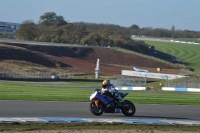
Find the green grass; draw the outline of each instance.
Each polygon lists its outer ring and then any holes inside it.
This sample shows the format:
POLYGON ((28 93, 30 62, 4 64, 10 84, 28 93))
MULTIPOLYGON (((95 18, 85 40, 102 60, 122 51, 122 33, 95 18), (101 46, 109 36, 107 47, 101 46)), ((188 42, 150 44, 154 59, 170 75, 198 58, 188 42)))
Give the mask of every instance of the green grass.
MULTIPOLYGON (((99 86, 99 88, 101 87, 101 83, 95 82, 69 82, 56 84, 54 83, 39 83, 17 82, 13 82, 1 81, 0 84, 0 100, 29 100, 34 101, 32 100, 43 101, 62 101, 83 102, 89 102, 89 97, 92 92, 99 86), (94 87, 89 87, 89 86, 93 86, 94 87)), ((147 90, 148 91, 126 91, 129 92, 128 97, 124 98, 133 102, 133 103, 148 104, 166 104, 187 105, 200 105, 199 101, 200 101, 199 93, 179 92, 166 92, 159 90, 154 91, 156 90, 151 91, 147 90)))
MULTIPOLYGON (((0 82, 0 100, 31 100, 60 101, 86 101, 86 95, 88 95, 95 89, 93 88, 88 88, 90 89, 85 88, 85 87, 94 86, 100 86, 101 84, 102 83, 92 82, 88 82, 90 83, 84 82, 78 82, 68 83, 70 82, 56 84, 54 83, 37 83, 17 82, 6 82, 2 81, 4 82, 0 82), (82 88, 78 87, 81 86, 84 88, 82 88), (79 97, 78 99, 76 98, 79 97)), ((88 98, 90 96, 87 96, 87 100, 88 98)))
POLYGON ((161 51, 168 54, 175 56, 182 59, 186 64, 187 62, 186 66, 189 68, 193 68, 195 72, 196 72, 200 73, 200 45, 184 44, 179 43, 165 42, 148 41, 145 41, 146 44, 149 44, 155 46, 155 49, 159 51, 161 51))

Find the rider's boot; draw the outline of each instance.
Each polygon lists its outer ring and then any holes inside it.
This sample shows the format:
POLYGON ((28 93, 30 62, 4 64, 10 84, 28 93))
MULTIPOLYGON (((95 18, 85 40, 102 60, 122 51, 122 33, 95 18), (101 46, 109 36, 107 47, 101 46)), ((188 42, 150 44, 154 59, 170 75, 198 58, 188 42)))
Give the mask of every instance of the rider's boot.
POLYGON ((121 97, 122 96, 118 96, 117 98, 119 101, 120 106, 124 101, 121 97))
POLYGON ((119 102, 124 102, 123 97, 122 99, 120 95, 119 98, 118 96, 119 102))
POLYGON ((109 104, 105 107, 109 108, 111 105, 112 104, 109 104))

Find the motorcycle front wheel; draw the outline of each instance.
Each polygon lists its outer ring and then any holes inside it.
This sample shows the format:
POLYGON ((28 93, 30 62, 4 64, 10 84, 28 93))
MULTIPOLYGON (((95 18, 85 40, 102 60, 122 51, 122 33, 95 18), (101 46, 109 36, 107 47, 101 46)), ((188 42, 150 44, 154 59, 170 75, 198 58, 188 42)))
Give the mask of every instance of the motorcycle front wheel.
POLYGON ((89 106, 89 108, 92 114, 97 115, 95 116, 99 116, 103 114, 104 110, 103 106, 101 102, 100 103, 99 101, 97 106, 94 101, 92 101, 89 106))
POLYGON ((127 100, 125 100, 121 109, 122 109, 122 113, 126 116, 133 116, 135 114, 136 110, 135 105, 131 102, 127 100))

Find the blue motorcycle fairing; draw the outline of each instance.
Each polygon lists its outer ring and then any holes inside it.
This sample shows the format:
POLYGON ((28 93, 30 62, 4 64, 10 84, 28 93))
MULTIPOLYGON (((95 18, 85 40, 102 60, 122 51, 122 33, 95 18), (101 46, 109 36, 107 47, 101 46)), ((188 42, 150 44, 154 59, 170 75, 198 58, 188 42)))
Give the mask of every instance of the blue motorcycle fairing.
POLYGON ((114 101, 114 98, 108 96, 106 95, 98 94, 92 99, 97 99, 101 101, 104 105, 107 105, 114 101))
POLYGON ((124 92, 119 95, 123 98, 128 95, 128 92, 124 92))

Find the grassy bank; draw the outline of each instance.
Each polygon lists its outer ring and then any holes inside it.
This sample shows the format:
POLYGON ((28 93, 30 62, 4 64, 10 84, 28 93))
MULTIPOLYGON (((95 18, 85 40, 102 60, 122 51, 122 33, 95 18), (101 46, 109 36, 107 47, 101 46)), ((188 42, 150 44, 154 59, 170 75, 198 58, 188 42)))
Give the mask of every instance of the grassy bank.
MULTIPOLYGON (((19 82, 1 81, 0 84, 0 100, 24 100, 51 101, 63 101, 84 102, 89 102, 89 97, 95 88, 99 88, 101 87, 101 83, 95 82, 64 82, 56 83, 58 82, 48 83, 43 83, 19 82)), ((124 99, 128 99, 134 103, 149 104, 166 104, 187 105, 200 105, 199 101, 200 101, 199 93, 179 92, 165 92, 158 89, 154 90, 138 91, 126 91, 130 94, 124 99)))
POLYGON ((199 54, 200 47, 199 45, 187 44, 178 43, 166 42, 147 41, 144 42, 147 43, 147 44, 155 46, 155 49, 159 51, 161 51, 168 54, 175 56, 181 59, 185 64, 187 68, 193 68, 195 72, 199 73, 200 71, 200 66, 199 68, 200 62, 200 52, 199 54))

